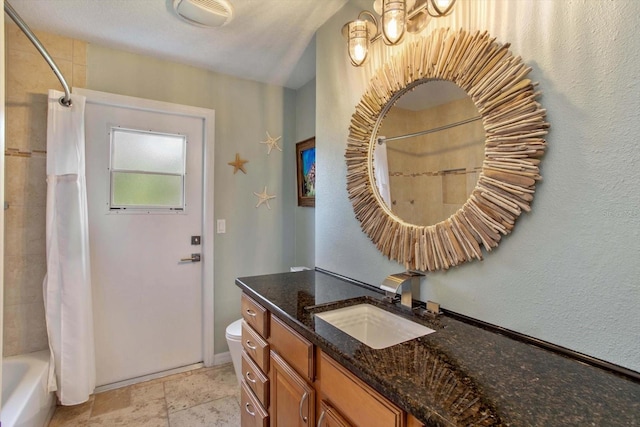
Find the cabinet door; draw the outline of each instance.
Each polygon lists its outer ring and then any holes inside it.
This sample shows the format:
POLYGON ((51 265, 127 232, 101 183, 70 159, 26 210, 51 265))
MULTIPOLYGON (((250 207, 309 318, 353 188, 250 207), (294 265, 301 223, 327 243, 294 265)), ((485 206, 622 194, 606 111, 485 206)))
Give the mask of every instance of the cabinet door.
POLYGON ((315 418, 315 392, 313 388, 275 352, 271 350, 271 374, 270 413, 271 427, 313 427, 315 418))
POLYGON ((323 399, 327 400, 347 419, 354 425, 372 427, 406 427, 406 417, 404 411, 356 377, 345 368, 322 352, 320 359, 320 384, 323 399))
POLYGON ((321 406, 321 412, 318 421, 317 427, 352 427, 339 413, 339 412, 325 401, 322 401, 321 406))

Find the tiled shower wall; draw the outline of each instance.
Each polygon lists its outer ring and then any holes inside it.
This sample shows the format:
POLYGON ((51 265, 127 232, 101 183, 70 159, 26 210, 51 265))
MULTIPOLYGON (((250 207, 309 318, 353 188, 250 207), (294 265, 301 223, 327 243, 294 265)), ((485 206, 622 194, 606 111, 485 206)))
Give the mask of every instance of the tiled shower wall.
MULTIPOLYGON (((5 211, 4 336, 4 357, 48 348, 44 312, 42 284, 46 271, 45 244, 47 95, 49 89, 63 89, 46 62, 18 27, 11 23, 5 23, 5 34, 6 69, 5 78, 6 97, 5 200, 9 207, 5 211)), ((86 42, 40 32, 35 32, 60 69, 70 87, 86 87, 86 42)))

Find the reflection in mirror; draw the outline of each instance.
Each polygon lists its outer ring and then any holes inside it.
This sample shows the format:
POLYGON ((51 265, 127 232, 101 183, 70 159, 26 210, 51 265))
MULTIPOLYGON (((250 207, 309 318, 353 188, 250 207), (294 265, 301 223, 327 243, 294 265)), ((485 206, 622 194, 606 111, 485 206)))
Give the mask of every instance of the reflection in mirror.
POLYGON ((465 91, 452 82, 431 80, 423 83, 402 95, 386 115, 378 131, 374 152, 374 174, 378 191, 390 210, 405 222, 422 226, 432 225, 444 220, 454 213, 466 202, 477 183, 484 157, 485 132, 480 113, 472 100, 465 91))

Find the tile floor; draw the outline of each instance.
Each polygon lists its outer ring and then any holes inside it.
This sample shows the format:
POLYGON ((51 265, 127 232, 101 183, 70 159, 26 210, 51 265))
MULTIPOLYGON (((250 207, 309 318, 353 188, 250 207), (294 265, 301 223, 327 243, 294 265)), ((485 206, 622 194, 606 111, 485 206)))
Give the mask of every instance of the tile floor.
POLYGON ((240 391, 232 363, 210 368, 202 368, 93 395, 86 403, 74 406, 58 406, 48 427, 83 427, 104 426, 115 427, 119 426, 136 427, 236 427, 240 425, 240 391))

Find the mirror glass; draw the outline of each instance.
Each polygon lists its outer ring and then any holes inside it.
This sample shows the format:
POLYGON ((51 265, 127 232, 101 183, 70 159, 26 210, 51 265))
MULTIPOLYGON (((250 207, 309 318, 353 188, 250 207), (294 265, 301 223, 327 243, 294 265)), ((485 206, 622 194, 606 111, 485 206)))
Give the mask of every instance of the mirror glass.
POLYGON ((373 166, 376 186, 387 207, 398 217, 408 223, 421 226, 433 225, 448 218, 466 202, 477 183, 483 164, 485 144, 485 131, 480 113, 472 100, 465 91, 454 83, 443 80, 427 80, 406 91, 389 110, 378 128, 373 133, 376 142, 373 154, 373 166))

